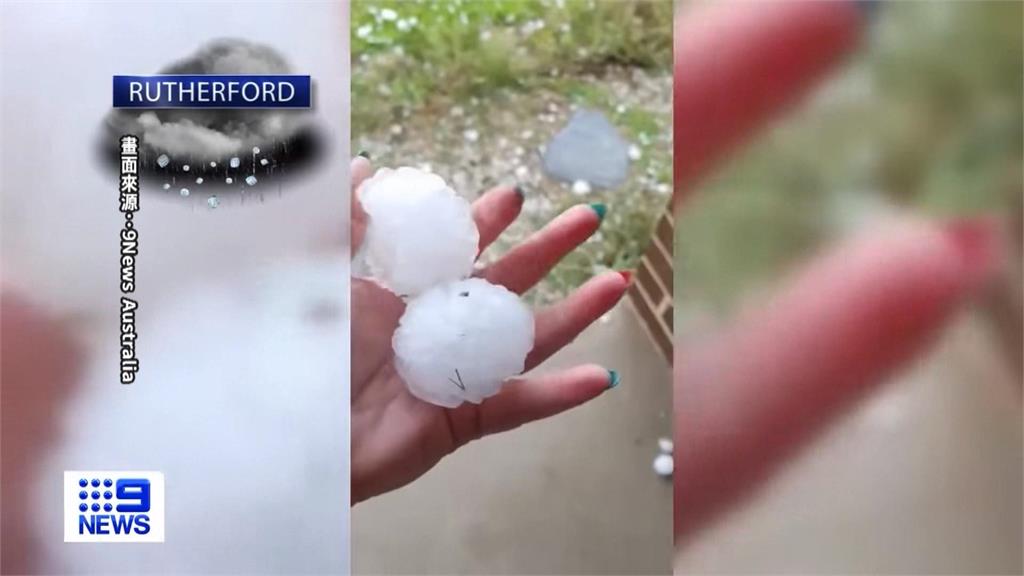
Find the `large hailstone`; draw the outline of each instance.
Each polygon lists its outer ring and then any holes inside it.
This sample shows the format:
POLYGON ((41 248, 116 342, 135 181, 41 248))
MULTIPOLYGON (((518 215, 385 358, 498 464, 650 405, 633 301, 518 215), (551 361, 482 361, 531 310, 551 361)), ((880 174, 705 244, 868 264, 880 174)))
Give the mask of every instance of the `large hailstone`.
POLYGON ((451 408, 465 401, 479 403, 485 398, 496 394, 506 379, 523 371, 527 354, 533 348, 534 328, 532 312, 511 291, 478 278, 471 278, 434 287, 409 302, 393 338, 397 370, 413 395, 427 402, 451 408))
POLYGON ((478 249, 479 235, 473 220, 469 203, 454 192, 441 177, 415 168, 403 167, 394 170, 383 168, 360 187, 359 196, 362 207, 369 217, 360 255, 373 278, 400 296, 414 296, 438 284, 455 281, 470 276, 478 249))

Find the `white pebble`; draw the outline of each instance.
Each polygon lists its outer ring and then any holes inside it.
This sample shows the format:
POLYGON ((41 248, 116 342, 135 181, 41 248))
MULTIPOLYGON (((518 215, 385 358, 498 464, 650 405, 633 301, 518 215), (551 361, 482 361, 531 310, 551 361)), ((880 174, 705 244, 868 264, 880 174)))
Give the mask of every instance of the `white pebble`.
POLYGON ((654 460, 652 466, 656 474, 662 477, 668 477, 672 475, 674 470, 674 460, 672 456, 668 454, 659 454, 654 460))
POLYGON ((631 160, 635 161, 639 160, 642 156, 642 152, 639 146, 634 144, 629 146, 628 151, 628 156, 631 160))
POLYGON ((383 168, 363 184, 358 191, 360 202, 369 219, 360 256, 365 262, 372 276, 396 294, 406 296, 418 294, 440 283, 455 281, 470 276, 478 248, 479 234, 473 220, 469 203, 454 192, 441 177, 412 167, 402 167, 394 170, 383 168))
POLYGON ((497 393, 506 379, 523 371, 527 354, 533 347, 534 332, 533 313, 516 295, 505 288, 478 278, 471 278, 438 286, 409 301, 393 339, 397 370, 412 394, 424 401, 452 408, 466 401, 478 404, 484 399, 497 393))
POLYGON ((469 142, 474 142, 478 141, 479 137, 479 131, 472 129, 466 129, 463 134, 464 138, 469 142))

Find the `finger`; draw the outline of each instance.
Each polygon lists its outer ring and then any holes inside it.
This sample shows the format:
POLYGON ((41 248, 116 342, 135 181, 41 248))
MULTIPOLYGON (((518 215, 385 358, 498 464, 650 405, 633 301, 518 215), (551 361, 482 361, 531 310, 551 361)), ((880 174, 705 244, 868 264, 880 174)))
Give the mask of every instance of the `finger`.
POLYGON ((818 260, 765 309, 741 320, 727 333, 685 353, 676 348, 674 410, 676 444, 675 517, 677 541, 688 537, 763 481, 781 463, 852 404, 919 352, 992 270, 997 252, 994 231, 985 224, 940 227, 916 223, 905 224, 856 239, 818 260))
POLYGON ((700 178, 795 100, 807 93, 826 72, 854 47, 862 29, 864 19, 854 2, 721 2, 697 3, 675 20, 675 70, 673 114, 675 130, 673 161, 675 193, 672 202, 675 209, 700 178))
POLYGON ((523 293, 544 277, 557 262, 592 235, 600 225, 605 207, 599 203, 594 205, 577 205, 567 210, 519 245, 481 272, 481 276, 490 282, 502 285, 515 293, 523 293))
POLYGON ((584 403, 600 395, 607 390, 619 384, 618 374, 596 365, 583 365, 553 374, 515 379, 507 383, 500 393, 484 401, 478 408, 479 435, 487 435, 509 430, 529 422, 549 417, 584 403))
POLYGON ((627 289, 630 277, 629 273, 609 272, 592 278, 564 300, 537 313, 535 317, 535 344, 526 361, 526 370, 531 369, 572 341, 584 329, 611 309, 621 298, 627 289))
POLYGON ((350 215, 351 227, 351 250, 353 254, 359 247, 365 234, 367 222, 367 217, 358 199, 358 189, 372 174, 372 164, 368 158, 361 155, 353 159, 350 164, 351 184, 351 211, 350 215))
POLYGON ((524 195, 522 189, 517 186, 499 186, 488 191, 475 201, 472 206, 472 215, 479 232, 479 245, 478 254, 483 252, 515 219, 519 214, 523 203, 524 195))

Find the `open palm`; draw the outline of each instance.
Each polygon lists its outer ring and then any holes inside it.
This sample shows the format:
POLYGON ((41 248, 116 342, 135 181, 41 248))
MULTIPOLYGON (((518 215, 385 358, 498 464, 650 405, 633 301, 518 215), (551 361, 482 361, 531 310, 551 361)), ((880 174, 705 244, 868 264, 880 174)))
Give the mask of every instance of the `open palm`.
MULTIPOLYGON (((594 398, 617 383, 617 375, 598 365, 583 365, 553 374, 518 377, 507 383, 500 393, 477 405, 466 403, 452 410, 424 402, 411 395, 395 369, 391 341, 405 307, 404 301, 371 281, 352 278, 352 501, 357 502, 405 485, 426 472, 443 457, 472 440, 561 412, 594 398)), ((478 274, 520 295, 541 280, 559 260, 594 233, 600 225, 601 213, 590 206, 582 205, 568 210, 478 274)), ((593 277, 565 300, 535 313, 535 344, 525 363, 528 371, 574 339, 578 333, 616 304, 628 286, 628 275, 610 272, 593 277)), ((514 187, 497 187, 482 195, 471 208, 479 232, 481 253, 518 216, 524 196, 514 187)), ((357 187, 372 174, 369 160, 359 157, 352 162, 352 251, 357 250, 366 227, 366 217, 358 205, 357 187)))

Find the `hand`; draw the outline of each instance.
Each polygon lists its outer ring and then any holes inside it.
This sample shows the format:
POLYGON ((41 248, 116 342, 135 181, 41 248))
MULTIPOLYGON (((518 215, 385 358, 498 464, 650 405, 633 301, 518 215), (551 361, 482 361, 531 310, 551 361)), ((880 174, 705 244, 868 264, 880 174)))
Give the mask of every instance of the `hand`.
POLYGON ((717 337, 689 349, 676 348, 674 396, 676 463, 674 506, 677 544, 684 542, 755 490, 779 467, 855 403, 918 355, 937 335, 953 314, 992 276, 1001 257, 994 222, 979 220, 938 225, 920 222, 903 222, 866 234, 824 254, 803 271, 768 306, 745 317, 717 337))
MULTIPOLYGON (((448 454, 472 440, 553 415, 593 399, 617 383, 617 375, 597 365, 586 365, 543 376, 524 376, 510 380, 498 394, 477 405, 466 403, 452 410, 426 403, 411 395, 395 370, 391 340, 405 305, 398 297, 369 281, 353 278, 351 291, 352 329, 352 475, 352 499, 354 503, 405 485, 428 471, 448 454)), ((521 295, 543 278, 558 261, 597 230, 602 218, 591 206, 572 207, 477 275, 521 295)), ((613 271, 593 277, 565 300, 535 313, 535 344, 525 363, 528 371, 573 340, 588 325, 612 308, 625 293, 629 278, 613 271)), ((471 207, 479 232, 481 253, 518 215, 524 198, 514 187, 497 187, 484 194, 471 207)), ((356 190, 371 173, 370 161, 357 157, 352 163, 352 251, 359 247, 368 220, 359 206, 356 190)))

